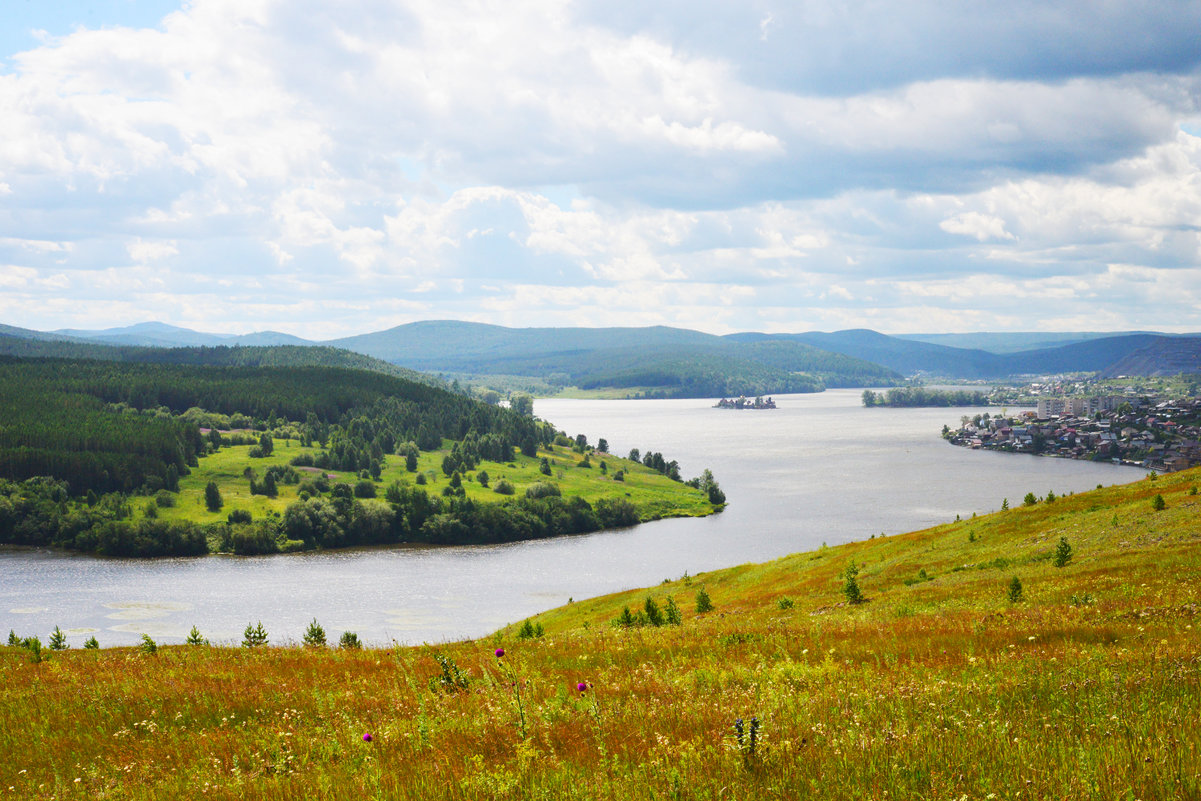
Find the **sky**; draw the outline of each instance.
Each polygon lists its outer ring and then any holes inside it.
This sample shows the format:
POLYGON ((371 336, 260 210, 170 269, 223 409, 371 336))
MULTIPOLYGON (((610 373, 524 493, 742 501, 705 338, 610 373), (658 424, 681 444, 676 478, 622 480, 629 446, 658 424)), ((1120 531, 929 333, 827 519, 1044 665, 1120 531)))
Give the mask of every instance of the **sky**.
POLYGON ((276 329, 315 340, 368 332, 418 320, 457 319, 516 326, 671 325, 716 333, 829 331, 863 327, 888 332, 1201 330, 1201 2, 861 0, 340 0, 0 0, 0 323, 42 330, 120 326, 153 320, 224 334, 276 329))

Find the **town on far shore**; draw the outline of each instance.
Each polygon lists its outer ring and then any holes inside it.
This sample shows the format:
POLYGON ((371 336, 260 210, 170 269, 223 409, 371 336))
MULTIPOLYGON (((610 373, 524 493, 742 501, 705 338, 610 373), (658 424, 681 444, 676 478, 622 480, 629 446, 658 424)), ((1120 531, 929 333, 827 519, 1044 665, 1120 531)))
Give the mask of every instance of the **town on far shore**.
POLYGON ((945 425, 941 435, 955 445, 1008 452, 1038 454, 1132 465, 1159 472, 1173 472, 1201 465, 1201 400, 1193 390, 1190 397, 1170 397, 1162 386, 1144 394, 1134 387, 1126 387, 1117 392, 1089 394, 1090 385, 1069 383, 1030 384, 1037 408, 1016 413, 964 415, 957 431, 945 425))
POLYGON ((744 396, 741 396, 736 399, 721 398, 712 408, 739 409, 773 409, 777 408, 774 400, 770 397, 765 399, 759 396, 755 397, 752 401, 744 396))

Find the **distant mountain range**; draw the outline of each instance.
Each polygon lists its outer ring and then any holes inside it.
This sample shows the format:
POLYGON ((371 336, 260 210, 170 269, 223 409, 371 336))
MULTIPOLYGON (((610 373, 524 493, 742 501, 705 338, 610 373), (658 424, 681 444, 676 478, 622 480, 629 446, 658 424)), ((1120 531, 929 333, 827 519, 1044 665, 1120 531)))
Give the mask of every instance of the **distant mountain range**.
POLYGON ((147 322, 124 327, 101 330, 85 330, 65 329, 49 332, 51 336, 65 337, 74 340, 87 340, 104 344, 162 348, 183 347, 252 346, 298 345, 312 345, 317 343, 284 333, 267 331, 235 336, 204 333, 159 322, 147 322))
POLYGON ((724 336, 662 326, 635 328, 514 328, 457 321, 423 321, 363 335, 318 342, 270 330, 235 336, 199 332, 158 322, 95 331, 67 329, 48 333, 0 325, 0 353, 28 355, 78 352, 80 348, 102 346, 127 349, 121 358, 153 359, 282 360, 293 364, 306 359, 352 362, 368 358, 371 365, 458 376, 518 376, 585 388, 641 389, 662 396, 706 396, 810 391, 827 386, 876 386, 892 384, 911 374, 950 379, 998 379, 1013 376, 1076 372, 1139 375, 1201 370, 1201 334, 1171 335, 1150 332, 1010 333, 947 334, 890 336, 866 329, 790 334, 741 333, 724 336), (135 349, 186 348, 171 358, 135 349))

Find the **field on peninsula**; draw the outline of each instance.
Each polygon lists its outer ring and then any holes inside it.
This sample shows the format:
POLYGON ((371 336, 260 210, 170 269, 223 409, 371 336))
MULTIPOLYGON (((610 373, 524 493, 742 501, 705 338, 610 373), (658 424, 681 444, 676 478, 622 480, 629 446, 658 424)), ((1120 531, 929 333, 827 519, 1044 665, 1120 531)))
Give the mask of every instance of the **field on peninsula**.
MULTIPOLYGON (((565 497, 581 497, 593 504, 601 498, 624 498, 632 503, 643 521, 675 516, 704 516, 715 510, 701 492, 641 464, 615 455, 589 451, 588 466, 582 466, 583 456, 565 445, 542 445, 534 458, 515 453, 509 462, 481 461, 477 468, 464 474, 462 484, 466 498, 482 503, 497 503, 523 495, 528 487, 539 482, 553 482, 565 497), (502 478, 514 486, 514 496, 500 495, 493 490, 502 478), (539 471, 541 459, 546 458, 552 474, 546 476, 539 471), (481 471, 487 473, 487 488, 478 481, 481 471), (613 480, 618 470, 623 472, 622 481, 613 480)), ((299 484, 278 484, 278 496, 252 495, 246 470, 253 470, 258 481, 269 467, 288 465, 291 459, 302 454, 316 457, 322 449, 301 446, 296 440, 276 440, 272 454, 261 458, 249 457, 250 445, 229 446, 199 459, 198 466, 180 480, 176 505, 155 510, 156 516, 170 520, 185 520, 201 524, 222 523, 233 509, 249 511, 254 518, 283 513, 288 505, 297 500, 299 484), (225 504, 213 512, 205 507, 205 487, 209 481, 216 483, 225 504)), ((374 482, 380 503, 391 483, 422 487, 431 494, 438 496, 451 480, 440 468, 443 459, 451 452, 451 441, 445 441, 443 449, 420 452, 415 473, 406 471, 404 457, 388 457, 379 480, 374 482), (425 485, 417 485, 417 474, 422 474, 425 485)), ((296 468, 302 480, 324 473, 331 483, 344 482, 353 485, 361 480, 353 471, 296 468)), ((135 507, 136 514, 144 515, 144 507, 135 507)))
POLYGON ((483 640, 422 647, 356 651, 291 647, 68 650, 35 664, 25 648, 0 648, 0 798, 654 798, 1191 799, 1201 797, 1201 500, 1201 472, 1190 471, 1019 507, 930 529, 670 580, 654 587, 569 604, 530 621, 545 634, 522 639, 520 622, 483 640), (624 607, 647 616, 647 598, 662 612, 671 598, 681 611, 680 625, 614 627, 624 607), (703 589, 714 608, 698 614, 697 598, 703 589), (865 601, 849 602, 848 574, 865 601))

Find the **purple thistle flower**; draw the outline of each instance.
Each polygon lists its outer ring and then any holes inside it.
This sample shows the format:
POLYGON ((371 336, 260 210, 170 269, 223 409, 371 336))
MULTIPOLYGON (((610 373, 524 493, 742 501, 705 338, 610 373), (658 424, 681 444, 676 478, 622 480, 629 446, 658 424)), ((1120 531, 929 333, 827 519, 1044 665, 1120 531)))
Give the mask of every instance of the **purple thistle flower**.
POLYGON ((583 693, 587 691, 588 685, 582 681, 577 683, 576 688, 578 692, 583 693))
POLYGON ((505 651, 503 647, 499 647, 494 651, 496 658, 501 658, 505 656, 505 651))
POLYGON ((373 738, 371 733, 367 732, 369 733, 364 733, 362 739, 366 742, 372 742, 373 738))

